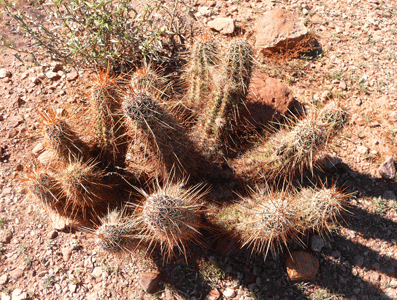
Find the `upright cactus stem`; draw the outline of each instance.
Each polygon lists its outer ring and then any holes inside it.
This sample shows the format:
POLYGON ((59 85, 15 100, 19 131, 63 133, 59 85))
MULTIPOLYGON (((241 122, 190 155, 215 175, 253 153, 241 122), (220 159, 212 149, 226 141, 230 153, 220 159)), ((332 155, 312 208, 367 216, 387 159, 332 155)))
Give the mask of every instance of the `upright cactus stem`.
POLYGON ((200 125, 204 135, 202 143, 213 148, 215 152, 225 143, 227 134, 231 132, 238 115, 239 107, 244 104, 244 99, 246 95, 251 74, 252 62, 252 48, 246 40, 238 39, 231 42, 228 49, 225 54, 222 72, 220 79, 211 97, 208 109, 202 120, 200 125))
MULTIPOLYGON (((174 118, 170 111, 169 111, 147 92, 140 92, 125 97, 123 104, 123 113, 127 121, 128 134, 132 139, 131 144, 139 140, 146 144, 145 147, 150 156, 156 155, 153 157, 147 157, 146 162, 151 164, 155 164, 159 169, 165 168, 166 172, 175 172, 178 178, 182 178, 189 174, 193 173, 198 164, 199 159, 192 149, 192 145, 180 123, 174 118)), ((145 156, 146 152, 141 154, 145 156)))
POLYGON ((89 101, 93 126, 93 130, 96 142, 103 155, 114 161, 117 160, 118 149, 118 145, 121 144, 120 138, 123 136, 123 132, 120 120, 120 116, 116 113, 120 108, 120 100, 118 82, 118 77, 111 77, 109 73, 101 70, 92 78, 92 87, 90 90, 90 97, 89 101))
POLYGON ((210 93, 212 88, 211 68, 216 65, 218 60, 216 46, 212 40, 198 40, 193 46, 192 52, 186 73, 186 79, 188 87, 184 103, 190 109, 196 111, 205 106, 206 100, 210 93))
POLYGON ((72 129, 68 122, 70 118, 65 110, 55 111, 51 110, 47 113, 42 113, 41 116, 44 123, 44 147, 53 152, 56 158, 64 162, 71 160, 79 160, 87 155, 87 147, 79 137, 76 131, 72 129))

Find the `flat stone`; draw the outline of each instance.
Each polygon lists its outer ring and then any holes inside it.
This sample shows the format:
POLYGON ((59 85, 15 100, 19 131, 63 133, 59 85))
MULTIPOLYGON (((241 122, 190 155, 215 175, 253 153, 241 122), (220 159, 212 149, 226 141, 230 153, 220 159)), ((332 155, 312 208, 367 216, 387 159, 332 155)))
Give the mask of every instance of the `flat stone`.
POLYGON ((208 16, 210 16, 212 12, 211 8, 203 6, 198 8, 198 16, 210 17, 208 16))
POLYGON ((357 149, 358 152, 362 154, 366 154, 369 150, 368 147, 361 145, 363 146, 359 146, 357 149))
POLYGON ((311 244, 311 248, 312 250, 317 252, 321 252, 322 249, 325 245, 325 243, 323 239, 318 235, 313 235, 310 240, 311 244))
POLYGON ((15 115, 17 116, 14 116, 8 119, 9 121, 10 128, 11 127, 15 128, 16 127, 24 121, 23 117, 19 115, 15 115))
POLYGON ((14 281, 24 276, 23 270, 22 270, 18 268, 16 268, 16 269, 10 272, 9 274, 10 276, 14 281))
POLYGON ((142 272, 140 275, 140 277, 139 282, 142 288, 146 293, 150 293, 154 292, 158 284, 160 279, 159 274, 159 272, 142 272))
POLYGON ((380 175, 385 179, 393 180, 396 176, 396 170, 393 156, 389 156, 381 165, 378 170, 380 175))
POLYGON ((397 199, 397 198, 393 191, 389 190, 387 191, 385 191, 382 196, 382 198, 386 199, 387 200, 391 200, 396 201, 397 199))
POLYGON ((53 81, 59 80, 62 77, 56 72, 54 72, 50 71, 46 73, 47 78, 48 78, 53 81))
POLYGON ((235 28, 234 19, 230 18, 222 17, 220 17, 208 22, 208 26, 213 30, 214 30, 223 34, 231 34, 234 32, 235 28))
POLYGON ((68 286, 69 288, 69 290, 71 293, 75 293, 77 288, 77 285, 73 284, 69 284, 68 286))
POLYGON ((205 300, 217 300, 219 299, 221 295, 219 291, 216 289, 214 289, 210 291, 204 299, 205 300))
POLYGON ((340 81, 339 86, 339 88, 343 89, 341 90, 346 90, 347 89, 347 85, 345 81, 340 81))
POLYGON ((72 254, 72 248, 68 247, 64 248, 62 250, 63 259, 65 262, 69 260, 72 254))
POLYGON ((49 232, 48 235, 48 239, 54 239, 58 236, 58 232, 57 230, 53 230, 49 232))
POLYGON ((11 296, 10 296, 5 293, 1 293, 1 300, 11 300, 11 296))
POLYGON ((50 64, 51 68, 51 71, 55 73, 59 71, 62 71, 63 69, 63 65, 60 63, 58 62, 54 62, 50 64))
POLYGON ((279 49, 294 48, 296 44, 308 35, 309 31, 305 26, 302 20, 296 15, 285 9, 277 8, 266 13, 258 19, 254 26, 255 44, 255 48, 260 51, 267 50, 273 51, 279 49))
POLYGON ((73 81, 77 79, 79 75, 77 71, 72 71, 66 75, 66 77, 67 81, 73 81))
POLYGON ((309 253, 301 251, 291 253, 286 262, 287 273, 291 281, 303 281, 310 280, 314 279, 317 273, 319 267, 319 263, 318 259, 309 253))

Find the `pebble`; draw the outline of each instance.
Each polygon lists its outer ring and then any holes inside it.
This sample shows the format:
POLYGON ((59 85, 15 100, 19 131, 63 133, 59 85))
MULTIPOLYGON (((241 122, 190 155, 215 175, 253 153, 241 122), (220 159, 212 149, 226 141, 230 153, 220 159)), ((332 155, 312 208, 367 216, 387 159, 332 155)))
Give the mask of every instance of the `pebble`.
POLYGON ((393 191, 389 190, 387 191, 385 191, 382 196, 382 198, 386 199, 387 200, 392 200, 396 201, 397 199, 397 198, 393 191))
POLYGON ((8 274, 2 274, 4 275, 0 276, 0 285, 3 285, 7 283, 8 279, 8 274))
POLYGON ((368 147, 361 145, 363 146, 359 146, 357 149, 358 152, 362 154, 366 154, 369 150, 368 147))
POLYGON ((92 275, 97 278, 101 276, 103 271, 102 272, 102 268, 100 267, 95 267, 93 271, 92 270, 92 275))
POLYGON ((225 296, 227 298, 234 298, 236 295, 236 291, 235 293, 234 289, 230 288, 226 288, 224 292, 223 291, 223 296, 225 296))
POLYGON ((63 248, 62 251, 63 259, 65 262, 69 260, 72 254, 72 248, 68 247, 67 248, 63 248))
POLYGON ((12 232, 9 230, 0 230, 0 243, 2 244, 6 244, 10 243, 11 240, 13 236, 12 232))
POLYGON ((390 180, 395 178, 396 176, 396 170, 393 156, 389 156, 381 165, 378 170, 380 175, 385 179, 389 179, 390 180))
POLYGON ((316 252, 321 252, 322 249, 325 245, 325 243, 323 239, 318 235, 314 235, 313 237, 312 235, 310 242, 311 240, 311 249, 316 252))
POLYGON ((223 34, 231 34, 234 32, 235 28, 234 20, 231 18, 217 18, 213 20, 208 22, 208 27, 223 34))
POLYGON ((6 78, 10 78, 12 77, 12 73, 8 70, 4 68, 3 68, 1 69, 0 70, 0 79, 6 78))
POLYGON ((205 300, 217 300, 219 299, 221 295, 219 291, 216 289, 214 289, 210 291, 204 299, 205 300))

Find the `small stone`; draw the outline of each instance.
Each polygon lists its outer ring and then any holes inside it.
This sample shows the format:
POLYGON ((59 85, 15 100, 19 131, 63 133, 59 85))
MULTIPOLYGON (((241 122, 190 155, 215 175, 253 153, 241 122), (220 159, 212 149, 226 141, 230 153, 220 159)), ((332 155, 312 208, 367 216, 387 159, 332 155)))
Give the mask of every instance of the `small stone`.
POLYGON ((47 72, 46 75, 50 80, 55 81, 60 79, 62 77, 56 72, 49 71, 51 72, 47 72))
POLYGON ((21 292, 23 291, 19 289, 15 289, 12 293, 12 300, 23 300, 27 299, 27 293, 25 292, 21 292))
POLYGON ((37 154, 43 150, 44 148, 43 144, 41 142, 39 143, 33 148, 32 152, 33 154, 37 154))
POLYGON ((48 239, 55 239, 58 235, 58 231, 54 230, 53 230, 49 232, 48 235, 48 239))
POLYGON ((219 32, 223 34, 231 34, 234 32, 235 28, 234 20, 231 18, 220 17, 208 22, 208 26, 212 29, 219 32))
POLYGON ((0 276, 0 285, 3 285, 7 283, 8 281, 8 274, 2 274, 4 275, 0 276))
POLYGON ((12 232, 8 230, 0 230, 0 243, 2 244, 6 244, 10 243, 11 240, 13 236, 12 232))
POLYGON ((101 276, 103 271, 102 272, 102 268, 100 267, 95 267, 92 273, 93 276, 97 278, 101 276))
POLYGON ((140 275, 140 277, 139 282, 143 290, 147 293, 153 293, 156 288, 158 284, 160 279, 159 274, 159 272, 142 272, 140 275))
POLYGON ((72 253, 72 249, 69 247, 65 248, 63 248, 62 251, 62 253, 64 261, 68 261, 70 258, 72 253))
POLYGON ((1 293, 1 300, 11 300, 11 296, 10 296, 5 293, 1 293))
POLYGON ((312 250, 317 252, 321 252, 322 249, 325 245, 325 243, 323 239, 318 235, 315 235, 311 237, 311 248, 312 250))
POLYGON ((68 287, 69 287, 69 291, 72 293, 76 293, 75 292, 77 288, 77 285, 73 284, 69 284, 68 287))
POLYGON ((198 10, 199 15, 201 16, 208 17, 210 16, 212 12, 211 8, 207 7, 199 7, 198 10))
POLYGON ((381 165, 378 170, 380 175, 385 179, 389 179, 391 180, 395 178, 396 176, 396 170, 394 162, 394 158, 393 156, 389 156, 381 165))
POLYGON ((214 289, 210 291, 204 299, 205 300, 217 300, 219 299, 221 295, 219 291, 216 289, 214 289))
POLYGON ((389 191, 385 191, 382 196, 382 198, 386 199, 387 200, 392 200, 396 201, 397 199, 397 198, 393 191, 387 190, 389 191))
POLYGON ((77 71, 73 71, 69 73, 68 73, 66 77, 67 81, 73 81, 77 79, 79 75, 77 71))
POLYGON ((342 158, 334 156, 332 156, 328 154, 324 154, 324 156, 319 159, 319 163, 324 169, 328 169, 329 170, 334 168, 339 164, 342 162, 342 158))
POLYGON ((364 262, 364 258, 360 255, 355 255, 357 256, 354 256, 353 260, 355 265, 358 265, 356 266, 360 267, 362 266, 364 262))
POLYGON ((32 82, 37 85, 39 84, 46 78, 45 74, 42 73, 38 75, 32 79, 32 82))
POLYGON ((223 296, 225 296, 227 298, 234 298, 236 295, 236 291, 235 293, 234 289, 230 288, 226 288, 224 292, 223 291, 223 296))
POLYGON ((53 72, 56 72, 64 70, 63 69, 63 65, 60 63, 58 62, 54 62, 50 64, 51 68, 50 70, 53 72))
POLYGON ((371 128, 380 127, 381 126, 379 122, 375 121, 371 122, 370 121, 369 127, 371 128))
POLYGON ((23 277, 23 270, 22 270, 18 268, 16 268, 16 269, 10 272, 9 274, 10 276, 14 281, 22 277, 23 277))
POLYGON ((12 77, 12 73, 8 70, 3 68, 1 69, 0 70, 0 79, 7 78, 5 77, 10 78, 12 77))
POLYGON ((331 97, 331 92, 327 90, 328 91, 324 91, 321 95, 321 99, 325 100, 331 97))
POLYGON ((362 154, 366 154, 369 150, 368 147, 361 145, 363 146, 359 146, 357 149, 358 152, 362 154))
POLYGON ((309 253, 301 251, 291 253, 291 257, 288 257, 286 263, 287 273, 291 281, 297 281, 310 280, 314 279, 317 273, 319 267, 319 263, 318 259, 309 253))
POLYGON ((361 98, 357 98, 356 102, 354 103, 358 106, 361 106, 362 104, 363 103, 361 98))
POLYGON ((397 122, 397 111, 393 111, 395 112, 390 113, 390 120, 394 122, 397 122))
POLYGON ((342 80, 341 82, 340 80, 339 86, 342 90, 346 90, 347 88, 347 87, 346 83, 342 80))

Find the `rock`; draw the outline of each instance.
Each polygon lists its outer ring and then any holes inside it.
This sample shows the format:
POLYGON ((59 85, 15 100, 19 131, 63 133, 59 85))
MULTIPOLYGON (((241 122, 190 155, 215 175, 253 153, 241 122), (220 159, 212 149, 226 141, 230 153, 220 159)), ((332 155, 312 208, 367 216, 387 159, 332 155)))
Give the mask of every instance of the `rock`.
POLYGON ((38 154, 40 151, 41 153, 44 148, 43 144, 41 142, 39 143, 33 148, 32 153, 34 154, 38 154))
POLYGON ((340 80, 339 87, 340 88, 343 90, 346 90, 347 89, 347 85, 345 81, 342 80, 341 82, 340 80))
POLYGON ((57 73, 56 72, 64 70, 63 69, 63 65, 61 63, 57 62, 52 62, 50 65, 51 69, 50 67, 51 72, 57 73))
POLYGON ((93 276, 97 278, 101 276, 103 272, 102 268, 100 267, 95 267, 92 273, 93 276))
POLYGON ((32 82, 37 85, 39 84, 46 78, 45 74, 42 73, 38 75, 32 79, 32 82))
POLYGON ((386 288, 385 291, 385 296, 389 297, 387 298, 390 299, 397 299, 397 290, 394 288, 386 288))
POLYGON ((234 298, 236 295, 236 291, 235 293, 234 289, 230 288, 226 288, 224 292, 223 291, 223 296, 227 298, 234 298))
POLYGON ((158 284, 160 279, 159 274, 159 272, 142 272, 140 275, 140 277, 139 282, 143 290, 147 293, 153 293, 156 288, 158 284))
POLYGON ((394 179, 396 176, 396 170, 394 162, 394 158, 393 156, 389 156, 381 165, 378 170, 380 175, 385 179, 394 179))
POLYGON ((234 32, 235 28, 234 20, 232 18, 220 17, 208 22, 208 25, 210 28, 223 34, 231 34, 234 32))
POLYGON ((68 73, 66 77, 67 81, 73 81, 77 79, 79 75, 77 71, 73 71, 69 73, 68 73))
POLYGON ((205 300, 215 300, 219 299, 220 295, 221 296, 220 292, 216 289, 214 289, 210 291, 204 299, 205 300))
POLYGON ((46 73, 47 78, 48 78, 53 81, 59 80, 62 77, 56 72, 54 72, 50 71, 46 73))
POLYGON ((65 262, 69 260, 72 254, 72 248, 68 247, 64 248, 62 250, 63 259, 65 262))
POLYGON ((22 270, 18 268, 16 268, 16 269, 10 272, 9 274, 10 276, 14 281, 24 276, 23 270, 22 270))
POLYGON ((319 263, 318 259, 309 253, 301 251, 291 253, 291 257, 288 257, 286 263, 287 273, 291 281, 299 281, 310 280, 314 279, 317 273, 319 267, 319 263))
POLYGON ((37 157, 37 159, 42 165, 46 165, 55 158, 55 154, 52 152, 48 150, 46 150, 37 157))
POLYGON ((208 17, 210 16, 212 12, 211 8, 207 7, 200 7, 198 8, 198 12, 197 16, 201 16, 208 17))
POLYGON ((394 122, 397 122, 397 111, 393 111, 395 112, 390 113, 390 120, 394 122))
POLYGON ((322 249, 325 245, 325 243, 323 239, 318 235, 313 235, 310 240, 311 244, 311 249, 316 252, 321 252, 322 249))
POLYGON ((266 13, 258 19, 254 26, 255 44, 255 48, 261 51, 266 50, 274 51, 280 49, 290 49, 295 47, 297 43, 303 39, 308 35, 309 31, 304 25, 298 16, 293 14, 287 10, 278 8, 266 13))
POLYGON ((389 191, 385 191, 382 196, 382 198, 386 199, 387 200, 391 200, 396 201, 397 199, 397 198, 393 191, 387 190, 389 191))
POLYGON ((23 117, 19 115, 15 115, 17 116, 14 116, 8 119, 10 127, 14 128, 16 127, 24 121, 23 117))
POLYGON ((359 146, 357 149, 358 152, 362 154, 366 154, 369 150, 368 147, 361 145, 363 146, 359 146))
POLYGON ((265 124, 271 121, 278 121, 293 107, 295 100, 291 92, 288 87, 279 81, 268 76, 260 72, 255 71, 252 75, 248 89, 245 106, 241 109, 240 113, 241 125, 246 126, 251 124, 256 126, 265 124))
POLYGON ((354 256, 353 260, 355 265, 359 266, 357 267, 362 267, 362 266, 364 262, 364 258, 360 255, 355 255, 357 256, 354 256))
POLYGON ((58 235, 58 231, 54 230, 53 230, 49 232, 48 235, 48 239, 55 239, 58 235))
POLYGON ((8 282, 8 275, 6 274, 2 274, 4 275, 0 276, 0 285, 4 285, 5 284, 8 282))
POLYGON ((68 287, 69 287, 69 291, 72 293, 76 293, 75 292, 77 288, 77 285, 73 284, 69 284, 68 287))
POLYGON ((11 300, 11 296, 10 296, 5 293, 1 293, 1 300, 11 300))
POLYGON ((25 292, 21 292, 23 291, 19 289, 15 289, 14 291, 13 289, 12 296, 12 300, 23 300, 27 299, 27 293, 25 292))
POLYGON ((7 134, 6 137, 7 139, 11 139, 17 136, 19 132, 18 131, 18 130, 14 128, 10 128, 10 129, 7 134))
POLYGON ((3 68, 1 69, 0 70, 0 79, 7 78, 5 77, 10 78, 12 77, 12 73, 8 70, 3 68))
POLYGON ((13 236, 12 232, 8 230, 0 230, 0 243, 2 244, 6 244, 10 243, 11 240, 13 236))

